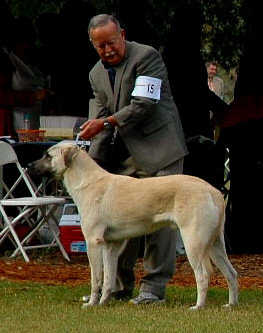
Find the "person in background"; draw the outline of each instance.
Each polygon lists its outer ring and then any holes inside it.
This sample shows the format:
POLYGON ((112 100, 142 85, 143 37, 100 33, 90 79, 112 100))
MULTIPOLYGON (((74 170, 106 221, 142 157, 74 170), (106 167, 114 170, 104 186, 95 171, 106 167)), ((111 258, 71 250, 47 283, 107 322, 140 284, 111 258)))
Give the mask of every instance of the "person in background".
MULTIPOLYGON (((220 98, 225 101, 224 90, 224 84, 223 80, 219 77, 217 75, 218 70, 218 66, 216 62, 212 61, 206 63, 207 72, 208 76, 208 85, 209 89, 215 93, 220 98)), ((220 127, 216 125, 215 124, 214 131, 214 137, 217 142, 216 141, 217 147, 217 153, 221 152, 222 159, 223 161, 225 154, 226 148, 224 144, 224 142, 222 138, 222 134, 220 137, 220 127)), ((212 111, 210 111, 210 115, 211 119, 214 119, 214 115, 212 111)))
POLYGON ((21 17, 13 21, 10 28, 10 38, 3 49, 8 56, 13 66, 14 70, 12 71, 11 84, 11 88, 16 92, 20 92, 19 96, 24 96, 23 105, 14 101, 13 108, 13 124, 15 130, 24 128, 25 115, 30 116, 31 128, 35 129, 39 128, 40 117, 43 109, 44 102, 49 96, 49 91, 46 85, 46 79, 40 70, 35 66, 33 56, 36 39, 36 35, 32 23, 26 18, 21 17), (29 100, 25 101, 27 97, 29 100))
MULTIPOLYGON (((94 94, 94 98, 90 112, 91 119, 81 127, 81 137, 87 140, 91 139, 91 145, 89 151, 89 155, 111 172, 139 177, 159 176, 182 173, 183 167, 183 160, 187 152, 184 136, 178 112, 170 91, 166 68, 159 52, 152 47, 125 40, 124 32, 120 27, 119 21, 111 15, 102 14, 91 18, 88 31, 90 39, 101 59, 93 68, 90 73, 90 81, 94 94)), ((129 301, 133 304, 157 303, 164 302, 166 285, 173 276, 175 265, 176 253, 175 238, 177 233, 170 228, 165 228, 145 237, 144 267, 147 273, 141 280, 139 296, 129 301)), ((126 247, 121 264, 118 268, 118 279, 121 291, 115 295, 117 299, 132 298, 135 280, 133 269, 137 258, 138 250, 138 244, 137 239, 131 239, 126 247)))
POLYGON ((224 100, 224 84, 223 80, 219 77, 217 75, 218 67, 216 62, 212 61, 208 62, 207 61, 206 65, 208 76, 208 83, 209 89, 222 99, 224 100))
POLYGON ((14 129, 13 118, 13 106, 21 106, 32 105, 37 99, 36 92, 28 92, 24 93, 19 91, 14 91, 12 88, 12 80, 15 68, 4 49, 10 42, 10 38, 11 30, 15 21, 5 1, 0 1, 0 60, 0 136, 10 136, 15 138, 16 134, 14 129))

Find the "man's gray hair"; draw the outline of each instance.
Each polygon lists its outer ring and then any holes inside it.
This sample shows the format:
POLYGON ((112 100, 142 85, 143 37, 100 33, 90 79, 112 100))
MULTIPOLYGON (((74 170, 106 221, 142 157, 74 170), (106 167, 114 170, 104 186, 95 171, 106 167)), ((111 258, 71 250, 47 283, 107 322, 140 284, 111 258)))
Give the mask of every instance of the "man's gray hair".
POLYGON ((107 14, 101 14, 97 15, 92 18, 91 19, 88 28, 88 33, 90 36, 90 30, 93 29, 104 26, 110 23, 114 23, 119 31, 121 31, 120 23, 119 22, 114 16, 107 14))

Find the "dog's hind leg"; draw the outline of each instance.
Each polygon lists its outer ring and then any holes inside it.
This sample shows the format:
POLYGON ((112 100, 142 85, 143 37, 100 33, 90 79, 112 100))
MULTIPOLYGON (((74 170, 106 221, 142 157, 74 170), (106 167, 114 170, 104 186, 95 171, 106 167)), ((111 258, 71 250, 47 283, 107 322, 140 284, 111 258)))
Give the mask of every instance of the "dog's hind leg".
POLYGON ((95 245, 89 244, 88 255, 91 271, 91 296, 89 301, 88 306, 97 305, 99 302, 103 279, 103 245, 95 245))
POLYGON ((119 241, 115 241, 105 242, 103 249, 103 253, 104 275, 104 280, 101 299, 100 300, 100 305, 105 304, 110 301, 113 292, 116 291, 117 268, 118 260, 119 256, 123 250, 128 241, 125 240, 121 240, 119 241))
POLYGON ((191 310, 197 310, 203 308, 205 305, 207 292, 209 284, 210 277, 211 271, 212 273, 212 268, 209 257, 206 253, 206 249, 207 245, 204 244, 204 240, 197 241, 199 240, 197 234, 188 235, 186 238, 182 232, 182 237, 184 242, 185 248, 186 253, 190 264, 194 272, 196 281, 197 289, 197 301, 195 306, 190 307, 191 310))
POLYGON ((223 232, 215 239, 215 240, 211 247, 210 252, 210 256, 212 260, 215 264, 220 270, 224 276, 226 278, 229 290, 229 303, 224 306, 228 307, 232 305, 236 305, 238 302, 238 282, 237 273, 235 269, 233 267, 228 258, 225 247, 225 244, 223 232))
POLYGON ((201 261, 197 264, 198 263, 191 264, 191 258, 189 261, 194 271, 197 287, 197 301, 195 306, 190 307, 191 310, 197 310, 203 308, 205 305, 208 287, 209 285, 211 269, 211 265, 209 260, 210 259, 205 257, 199 260, 201 261))

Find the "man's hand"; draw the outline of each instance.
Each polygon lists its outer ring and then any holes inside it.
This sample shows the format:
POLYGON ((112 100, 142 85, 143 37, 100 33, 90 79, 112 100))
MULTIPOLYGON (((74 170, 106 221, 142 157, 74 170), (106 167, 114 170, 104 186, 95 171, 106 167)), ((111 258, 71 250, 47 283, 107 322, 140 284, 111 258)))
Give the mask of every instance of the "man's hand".
POLYGON ((86 140, 91 140, 91 139, 102 131, 104 130, 104 123, 105 119, 91 119, 84 123, 80 128, 81 132, 80 133, 80 138, 86 140))

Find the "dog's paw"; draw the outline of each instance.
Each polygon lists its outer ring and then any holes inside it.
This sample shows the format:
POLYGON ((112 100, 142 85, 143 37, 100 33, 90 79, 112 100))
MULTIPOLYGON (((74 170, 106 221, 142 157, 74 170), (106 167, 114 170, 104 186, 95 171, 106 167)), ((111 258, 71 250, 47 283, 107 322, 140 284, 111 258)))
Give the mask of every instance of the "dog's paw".
POLYGON ((84 303, 81 307, 82 309, 86 309, 91 307, 98 306, 98 302, 97 304, 91 303, 84 303))
POLYGON ((230 303, 223 305, 222 308, 230 309, 231 308, 237 306, 237 304, 233 304, 230 303))
POLYGON ((200 306, 196 305, 191 307, 188 309, 192 311, 202 310, 204 307, 205 306, 200 306))

